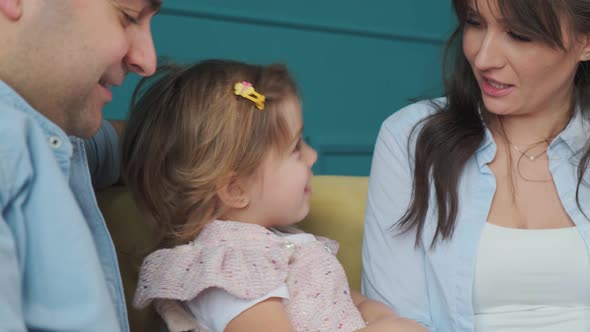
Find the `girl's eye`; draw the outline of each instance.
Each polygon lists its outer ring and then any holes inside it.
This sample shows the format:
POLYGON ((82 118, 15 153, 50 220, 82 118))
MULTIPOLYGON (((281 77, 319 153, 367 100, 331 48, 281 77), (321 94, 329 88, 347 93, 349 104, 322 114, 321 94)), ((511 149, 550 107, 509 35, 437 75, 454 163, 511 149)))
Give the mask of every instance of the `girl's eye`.
POLYGON ((300 136, 298 140, 297 141, 297 142, 293 148, 293 153, 299 153, 297 152, 301 151, 301 147, 303 146, 303 140, 300 136))
POLYGON ((508 31, 507 34, 513 39, 519 41, 526 42, 530 42, 531 40, 532 39, 528 37, 523 35, 518 34, 512 31, 508 31))
POLYGON ((297 152, 301 150, 302 143, 302 139, 300 137, 296 144, 294 148, 293 152, 297 152))

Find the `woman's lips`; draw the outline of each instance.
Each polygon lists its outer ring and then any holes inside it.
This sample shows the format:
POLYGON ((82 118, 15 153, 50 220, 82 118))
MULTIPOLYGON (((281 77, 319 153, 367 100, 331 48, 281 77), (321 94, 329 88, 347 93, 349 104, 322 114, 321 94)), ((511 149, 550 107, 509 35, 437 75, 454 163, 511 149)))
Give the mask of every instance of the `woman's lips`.
POLYGON ((485 94, 494 97, 500 97, 508 95, 512 91, 514 87, 513 85, 505 84, 489 78, 482 76, 481 81, 480 79, 481 85, 480 83, 482 89, 485 94))

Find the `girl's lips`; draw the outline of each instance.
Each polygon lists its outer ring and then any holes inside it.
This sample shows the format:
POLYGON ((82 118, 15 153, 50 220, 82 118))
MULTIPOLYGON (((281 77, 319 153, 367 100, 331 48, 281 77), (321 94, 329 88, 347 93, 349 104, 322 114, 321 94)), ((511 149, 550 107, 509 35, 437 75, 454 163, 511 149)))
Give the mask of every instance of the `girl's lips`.
POLYGON ((480 83, 481 88, 484 93, 492 97, 500 97, 508 95, 515 87, 512 85, 500 83, 496 81, 482 76, 480 83))

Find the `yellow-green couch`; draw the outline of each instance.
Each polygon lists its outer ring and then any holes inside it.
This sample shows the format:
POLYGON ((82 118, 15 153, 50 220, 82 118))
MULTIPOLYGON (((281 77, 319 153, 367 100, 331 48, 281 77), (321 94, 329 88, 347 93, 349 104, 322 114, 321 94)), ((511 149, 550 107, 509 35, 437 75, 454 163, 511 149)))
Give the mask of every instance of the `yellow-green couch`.
MULTIPOLYGON (((313 181, 313 191, 310 215, 299 225, 304 230, 312 234, 327 236, 340 242, 340 249, 338 256, 346 271, 351 288, 360 290, 361 253, 362 231, 367 188, 367 177, 331 176, 314 176, 313 181)), ((131 328, 133 332, 144 332, 159 331, 160 323, 158 317, 151 308, 141 311, 132 308, 131 304, 137 280, 138 269, 141 263, 141 253, 153 245, 148 231, 142 219, 129 194, 123 186, 115 186, 97 193, 99 204, 106 220, 116 246, 128 305, 131 328)))

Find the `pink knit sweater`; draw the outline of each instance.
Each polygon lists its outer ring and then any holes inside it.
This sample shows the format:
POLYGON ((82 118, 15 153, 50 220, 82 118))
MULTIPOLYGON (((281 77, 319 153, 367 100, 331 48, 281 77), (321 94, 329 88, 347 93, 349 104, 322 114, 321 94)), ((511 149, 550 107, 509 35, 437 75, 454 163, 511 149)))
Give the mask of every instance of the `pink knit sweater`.
POLYGON ((134 301, 136 307, 143 308, 156 299, 158 310, 171 329, 205 331, 177 301, 188 301, 196 297, 204 290, 210 287, 218 287, 243 300, 260 298, 283 284, 287 285, 290 298, 283 301, 295 331, 353 331, 364 327, 365 323, 352 301, 347 280, 343 269, 335 256, 338 246, 335 241, 319 237, 317 241, 296 245, 259 225, 238 222, 217 220, 207 225, 194 242, 169 249, 157 250, 144 260, 134 301))

